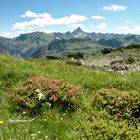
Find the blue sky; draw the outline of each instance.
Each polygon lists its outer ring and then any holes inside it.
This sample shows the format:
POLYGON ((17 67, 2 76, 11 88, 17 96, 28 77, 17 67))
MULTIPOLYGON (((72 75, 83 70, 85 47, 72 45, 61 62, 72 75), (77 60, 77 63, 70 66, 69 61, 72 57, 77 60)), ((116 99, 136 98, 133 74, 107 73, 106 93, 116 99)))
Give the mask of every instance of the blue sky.
POLYGON ((27 33, 37 31, 43 31, 47 33, 56 32, 60 32, 73 31, 75 28, 80 27, 87 32, 120 33, 125 33, 140 34, 140 0, 82 0, 43 0, 3 0, 5 1, 0 0, 0 36, 11 37, 17 36, 22 33, 27 33))

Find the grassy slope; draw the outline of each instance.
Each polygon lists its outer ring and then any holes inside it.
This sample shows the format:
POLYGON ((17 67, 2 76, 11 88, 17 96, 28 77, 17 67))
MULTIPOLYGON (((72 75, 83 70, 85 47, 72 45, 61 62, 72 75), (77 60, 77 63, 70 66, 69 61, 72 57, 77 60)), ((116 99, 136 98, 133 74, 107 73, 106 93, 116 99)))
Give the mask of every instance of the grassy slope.
POLYGON ((9 111, 10 103, 6 93, 9 91, 8 94, 12 93, 12 90, 14 90, 16 85, 21 83, 28 77, 32 75, 41 75, 56 79, 67 80, 69 83, 79 85, 81 88, 83 93, 82 96, 83 107, 73 113, 65 112, 60 112, 57 108, 45 110, 41 115, 36 117, 34 121, 30 123, 26 123, 6 124, 0 125, 0 136, 1 140, 7 140, 11 139, 22 140, 31 140, 34 136, 36 140, 43 139, 47 138, 53 140, 58 139, 62 140, 73 139, 87 139, 88 135, 90 135, 90 126, 94 124, 100 125, 100 129, 94 129, 93 132, 94 139, 110 139, 108 138, 117 139, 122 139, 127 137, 129 139, 139 139, 140 135, 139 134, 140 130, 128 126, 127 122, 123 121, 116 122, 110 119, 104 111, 99 111, 91 107, 92 99, 96 91, 97 90, 103 87, 109 88, 112 87, 116 88, 120 90, 124 90, 128 91, 133 90, 140 92, 140 85, 139 87, 140 79, 140 72, 120 75, 119 73, 108 72, 102 71, 95 71, 82 67, 78 67, 70 65, 65 64, 65 62, 60 60, 49 60, 45 59, 25 60, 16 58, 2 54, 0 54, 0 119, 5 121, 11 119, 17 120, 18 119, 29 119, 23 114, 20 115, 9 111), (90 118, 94 119, 90 122, 90 118))

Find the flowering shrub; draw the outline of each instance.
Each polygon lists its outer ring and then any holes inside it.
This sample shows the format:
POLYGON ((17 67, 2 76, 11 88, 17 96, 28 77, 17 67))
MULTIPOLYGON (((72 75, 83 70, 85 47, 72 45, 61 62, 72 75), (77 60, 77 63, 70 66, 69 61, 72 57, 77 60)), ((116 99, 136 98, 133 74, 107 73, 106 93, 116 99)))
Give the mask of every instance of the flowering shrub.
POLYGON ((114 89, 101 89, 95 97, 94 104, 95 105, 99 108, 97 109, 106 109, 109 114, 113 116, 115 115, 116 116, 120 119, 120 118, 127 119, 135 120, 140 118, 140 95, 138 93, 132 92, 134 93, 122 92, 118 91, 114 89))
POLYGON ((17 88, 16 93, 14 98, 20 107, 28 109, 32 111, 38 110, 44 106, 47 106, 52 107, 57 104, 58 105, 63 109, 75 109, 77 108, 77 104, 75 98, 79 96, 80 90, 78 87, 73 85, 71 86, 68 85, 67 82, 63 82, 59 80, 55 80, 49 79, 46 77, 39 77, 35 76, 37 77, 32 77, 26 80, 22 86, 22 87, 17 88))

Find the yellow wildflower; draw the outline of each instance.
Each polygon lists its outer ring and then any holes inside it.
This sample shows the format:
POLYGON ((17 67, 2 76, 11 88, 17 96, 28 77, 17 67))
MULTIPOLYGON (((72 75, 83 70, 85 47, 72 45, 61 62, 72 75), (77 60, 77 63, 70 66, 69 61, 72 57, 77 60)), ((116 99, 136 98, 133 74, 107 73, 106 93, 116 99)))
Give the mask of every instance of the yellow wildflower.
POLYGON ((0 124, 4 124, 4 121, 0 120, 0 124))
POLYGON ((63 119, 64 118, 60 118, 61 122, 63 119))
POLYGON ((24 112, 23 110, 23 114, 26 114, 25 110, 24 112))

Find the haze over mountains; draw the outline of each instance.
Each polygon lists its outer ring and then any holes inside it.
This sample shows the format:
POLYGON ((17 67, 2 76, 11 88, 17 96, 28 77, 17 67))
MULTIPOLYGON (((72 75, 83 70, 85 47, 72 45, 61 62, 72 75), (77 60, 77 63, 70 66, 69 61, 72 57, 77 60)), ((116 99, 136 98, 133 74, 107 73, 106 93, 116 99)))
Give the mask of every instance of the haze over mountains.
POLYGON ((79 26, 77 29, 72 32, 60 33, 54 33, 48 34, 41 32, 36 32, 25 34, 21 34, 20 36, 13 38, 8 38, 0 37, 0 51, 3 52, 16 56, 21 57, 27 58, 32 57, 40 57, 51 56, 64 57, 72 53, 81 52, 87 54, 92 54, 97 52, 105 48, 116 48, 132 44, 139 44, 140 42, 140 35, 124 34, 117 34, 111 33, 113 34, 105 33, 94 33, 96 32, 88 33, 84 32, 79 26))

